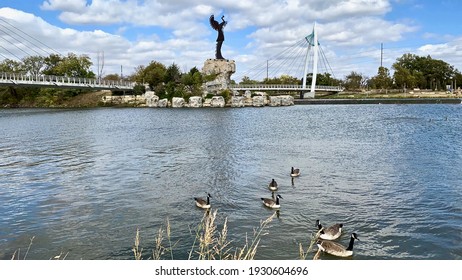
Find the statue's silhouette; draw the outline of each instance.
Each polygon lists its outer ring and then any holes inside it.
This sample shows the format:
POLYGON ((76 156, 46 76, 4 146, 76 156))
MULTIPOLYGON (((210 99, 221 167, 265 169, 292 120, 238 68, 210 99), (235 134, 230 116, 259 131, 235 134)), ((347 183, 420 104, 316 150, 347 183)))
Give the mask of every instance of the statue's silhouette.
POLYGON ((214 15, 211 15, 210 18, 210 24, 214 30, 218 31, 218 35, 216 41, 217 42, 216 47, 216 56, 215 54, 216 59, 224 59, 221 53, 221 47, 225 39, 224 38, 223 28, 225 27, 227 23, 224 19, 224 14, 221 18, 222 22, 220 23, 219 23, 214 19, 214 15))

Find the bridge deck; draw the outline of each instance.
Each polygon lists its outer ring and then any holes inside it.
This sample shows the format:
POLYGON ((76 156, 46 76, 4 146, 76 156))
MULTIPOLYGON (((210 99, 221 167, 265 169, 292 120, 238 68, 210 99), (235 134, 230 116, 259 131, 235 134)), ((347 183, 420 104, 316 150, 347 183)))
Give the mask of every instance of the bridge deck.
POLYGON ((0 86, 45 87, 54 87, 74 89, 80 89, 84 88, 88 89, 107 90, 132 90, 135 83, 123 81, 110 81, 84 78, 66 77, 57 76, 37 75, 37 76, 9 73, 0 73, 0 86))
MULTIPOLYGON (((256 91, 254 90, 271 91, 311 91, 311 87, 305 87, 304 89, 302 85, 279 84, 238 84, 234 85, 230 85, 230 88, 236 90, 251 90, 256 91)), ((315 87, 315 91, 320 91, 339 92, 343 90, 340 86, 326 86, 318 85, 315 87)))

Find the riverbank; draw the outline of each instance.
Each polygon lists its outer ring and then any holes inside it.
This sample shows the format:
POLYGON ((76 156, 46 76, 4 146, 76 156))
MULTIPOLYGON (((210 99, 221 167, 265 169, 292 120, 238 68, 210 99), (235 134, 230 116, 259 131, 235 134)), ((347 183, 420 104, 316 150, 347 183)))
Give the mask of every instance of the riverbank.
MULTIPOLYGON (((462 104, 462 94, 450 94, 443 92, 400 93, 398 94, 382 94, 343 92, 343 93, 332 95, 324 95, 318 94, 316 98, 310 98, 300 99, 294 96, 293 105, 313 105, 358 104, 462 104)), ((92 92, 83 93, 73 96, 69 95, 61 96, 58 92, 51 96, 45 95, 42 97, 28 98, 24 98, 24 101, 13 104, 8 102, 0 104, 4 108, 10 108, 14 107, 18 108, 93 108, 105 106, 128 107, 144 107, 137 103, 131 103, 121 104, 117 103, 109 104, 103 102, 104 96, 110 96, 112 93, 105 91, 96 91, 92 92)), ((125 98, 125 96, 121 96, 118 98, 125 98)), ((143 96, 139 96, 140 101, 143 96)))
POLYGON ((462 98, 378 98, 350 99, 347 98, 343 99, 295 99, 294 102, 295 105, 329 105, 352 104, 462 104, 462 98))

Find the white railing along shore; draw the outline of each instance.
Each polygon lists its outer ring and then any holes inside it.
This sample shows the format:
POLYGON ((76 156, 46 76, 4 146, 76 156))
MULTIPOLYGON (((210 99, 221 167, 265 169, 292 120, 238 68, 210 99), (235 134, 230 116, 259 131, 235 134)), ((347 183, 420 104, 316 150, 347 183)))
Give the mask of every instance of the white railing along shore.
MULTIPOLYGON (((291 91, 306 90, 310 90, 310 87, 303 88, 303 86, 301 85, 285 84, 235 84, 230 86, 231 89, 240 90, 287 90, 291 91)), ((314 90, 323 91, 343 91, 342 87, 338 86, 329 86, 317 85, 314 90)))

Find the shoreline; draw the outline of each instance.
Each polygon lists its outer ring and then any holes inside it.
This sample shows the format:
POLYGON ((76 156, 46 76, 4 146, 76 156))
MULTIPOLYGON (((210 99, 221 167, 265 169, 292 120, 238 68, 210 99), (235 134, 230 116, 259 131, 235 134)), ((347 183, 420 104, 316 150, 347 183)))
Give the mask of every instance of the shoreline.
POLYGON ((462 98, 371 98, 353 99, 345 98, 343 99, 294 99, 294 105, 343 105, 376 104, 462 104, 462 98))

